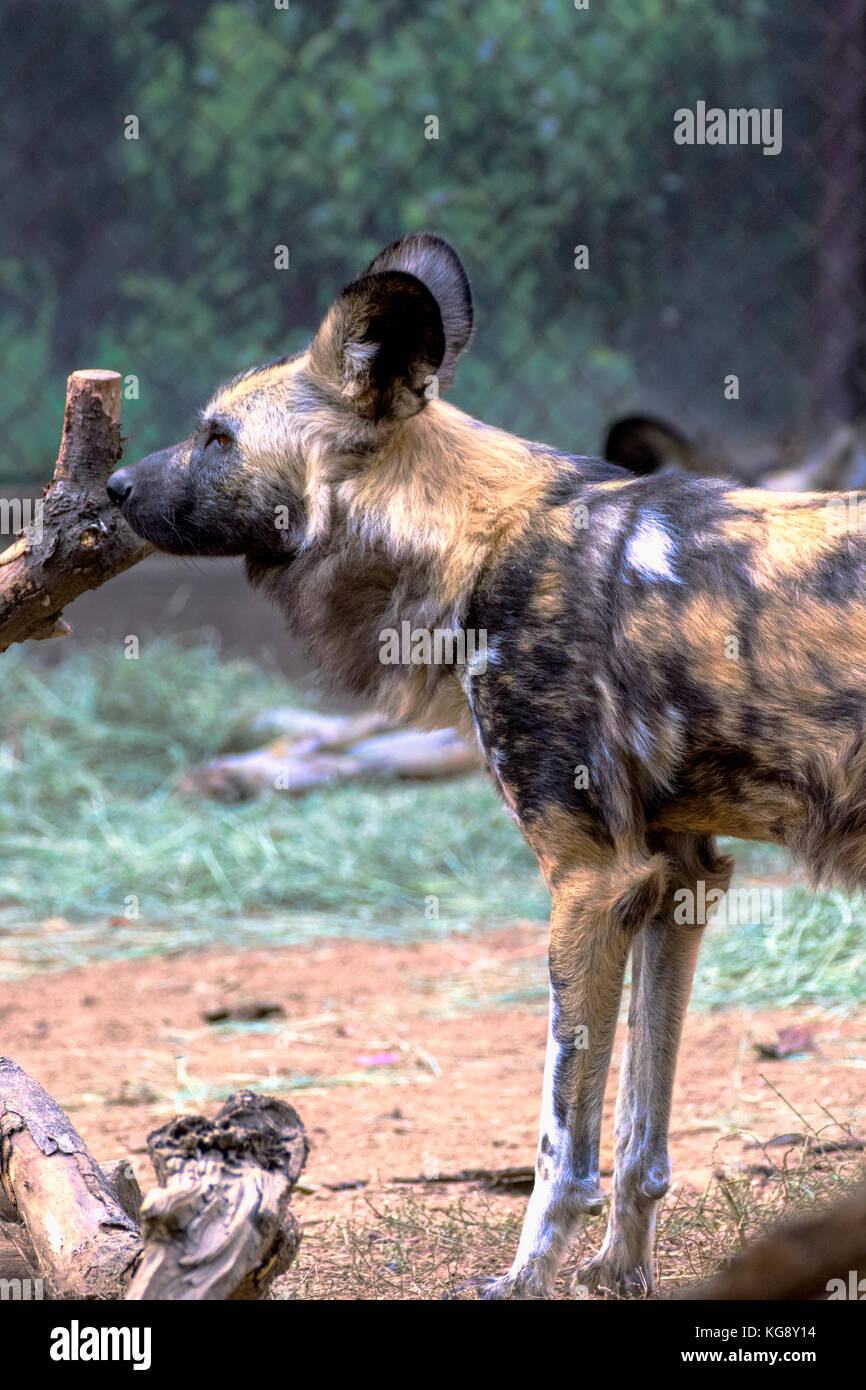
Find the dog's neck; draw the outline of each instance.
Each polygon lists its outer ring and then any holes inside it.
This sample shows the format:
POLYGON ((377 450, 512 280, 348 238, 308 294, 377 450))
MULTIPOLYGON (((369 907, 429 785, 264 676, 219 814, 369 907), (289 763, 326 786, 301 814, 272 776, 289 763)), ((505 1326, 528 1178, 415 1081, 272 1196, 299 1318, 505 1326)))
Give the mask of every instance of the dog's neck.
POLYGON ((574 466, 553 453, 478 422, 442 401, 431 401, 425 410, 396 430, 379 453, 359 465, 331 463, 331 473, 315 480, 319 503, 314 529, 291 563, 283 568, 252 567, 251 579, 279 604, 293 629, 303 637, 323 677, 406 718, 434 725, 458 723, 465 708, 465 672, 458 667, 382 661, 389 631, 403 641, 406 631, 462 631, 479 575, 500 547, 518 542, 559 476, 574 466))
POLYGON ((459 609, 473 589, 479 571, 505 536, 517 540, 548 490, 557 468, 557 458, 506 432, 485 425, 438 399, 400 427, 372 460, 337 483, 332 494, 337 523, 344 535, 357 535, 367 545, 383 549, 398 566, 424 564, 429 570, 430 586, 443 610, 459 609))

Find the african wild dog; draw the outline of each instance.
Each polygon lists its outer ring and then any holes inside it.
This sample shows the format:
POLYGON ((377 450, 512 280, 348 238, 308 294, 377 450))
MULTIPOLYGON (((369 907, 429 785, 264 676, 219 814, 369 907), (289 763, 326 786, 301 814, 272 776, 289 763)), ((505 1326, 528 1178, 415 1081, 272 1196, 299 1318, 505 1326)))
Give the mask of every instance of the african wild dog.
POLYGON ((701 930, 676 923, 673 896, 681 889, 726 889, 733 864, 714 847, 716 833, 777 842, 797 853, 815 878, 832 874, 851 886, 866 883, 866 541, 823 496, 765 493, 675 474, 634 478, 612 463, 564 454, 485 426, 438 399, 471 336, 472 312, 468 282, 454 250, 435 237, 418 234, 388 248, 338 297, 307 351, 245 374, 217 392, 187 440, 115 473, 108 490, 136 531, 168 552, 245 555, 250 581, 277 602, 323 671, 344 688, 421 724, 474 728, 499 791, 537 856, 552 895, 550 950, 551 1009, 536 1181, 514 1266, 486 1290, 491 1297, 548 1292, 579 1214, 600 1208, 599 1143, 602 1103, 627 957, 633 972, 629 1030, 617 1105, 613 1202, 603 1250, 580 1277, 591 1285, 638 1289, 651 1285, 654 1212, 669 1183, 667 1137, 675 1058, 701 930), (379 635, 407 620, 416 628, 470 629, 487 633, 487 667, 382 664, 379 635))

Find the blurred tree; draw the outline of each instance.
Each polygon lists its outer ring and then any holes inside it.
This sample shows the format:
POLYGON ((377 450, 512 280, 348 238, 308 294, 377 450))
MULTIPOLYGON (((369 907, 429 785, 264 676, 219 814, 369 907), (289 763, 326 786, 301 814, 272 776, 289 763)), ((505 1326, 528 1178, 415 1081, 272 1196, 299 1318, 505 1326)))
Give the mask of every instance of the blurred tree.
POLYGON ((304 343, 332 295, 385 243, 419 226, 437 230, 456 244, 473 278, 481 333, 454 390, 460 405, 523 433, 591 452, 610 413, 636 408, 673 412, 686 425, 736 422, 720 385, 731 370, 743 381, 743 417, 761 429, 787 421, 797 408, 806 364, 817 200, 816 162, 807 158, 817 122, 808 75, 817 22, 808 7, 791 14, 757 0, 638 0, 579 12, 562 0, 357 0, 278 9, 255 0, 173 7, 168 1, 6 0, 0 29, 9 68, 0 123, 0 203, 5 223, 0 329, 11 348, 0 392, 8 451, 0 466, 16 472, 42 445, 31 392, 34 372, 44 381, 53 439, 63 377, 71 367, 99 363, 138 376, 142 394, 124 405, 130 455, 177 435, 220 376, 304 343), (701 99, 711 104, 785 107, 785 153, 769 159, 759 149, 685 148, 673 142, 673 111, 701 99), (290 269, 275 269, 274 247, 289 246, 290 269), (139 139, 124 139, 124 117, 139 118, 139 139), (589 269, 574 268, 578 244, 589 249, 589 269))

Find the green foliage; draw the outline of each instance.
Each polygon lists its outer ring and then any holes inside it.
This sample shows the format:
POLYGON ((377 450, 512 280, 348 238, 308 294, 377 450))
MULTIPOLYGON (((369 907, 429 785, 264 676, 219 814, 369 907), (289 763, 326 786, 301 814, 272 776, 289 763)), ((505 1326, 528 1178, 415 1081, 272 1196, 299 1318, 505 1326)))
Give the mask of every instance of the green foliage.
MULTIPOLYGON (((809 121, 797 76, 811 51, 807 19, 773 12, 766 0, 636 0, 578 11, 562 0, 434 0, 429 4, 325 1, 278 10, 268 4, 113 0, 102 6, 11 0, 0 19, 0 37, 14 60, 0 118, 0 179, 12 211, 0 303, 0 329, 13 352, 0 389, 0 417, 6 424, 5 477, 44 473, 44 453, 56 440, 65 374, 74 366, 100 364, 139 376, 142 398, 126 403, 127 457, 176 438, 221 376, 305 343, 333 293, 385 243, 415 227, 438 229, 460 248, 476 287, 481 336, 454 392, 459 404, 512 430, 592 452, 609 413, 636 405, 706 417, 719 407, 721 370, 757 371, 770 343, 797 341, 797 304, 811 271, 790 231, 813 217, 814 182, 794 160, 763 159, 759 151, 682 150, 672 143, 673 110, 698 100, 794 107, 793 120, 809 121), (765 302, 768 267, 784 268, 788 291, 765 302), (573 269, 574 245, 590 246, 590 271, 573 269), (123 120, 131 112, 140 118, 140 139, 123 139, 123 120), (274 246, 289 245, 291 269, 274 270, 274 246), (761 325, 742 331, 758 297, 762 302, 761 325), (424 139, 425 117, 439 118, 439 140, 424 139), (787 219, 762 214, 768 200, 786 211, 787 219)), ((797 361, 752 395, 749 418, 786 417, 795 407, 797 361)))

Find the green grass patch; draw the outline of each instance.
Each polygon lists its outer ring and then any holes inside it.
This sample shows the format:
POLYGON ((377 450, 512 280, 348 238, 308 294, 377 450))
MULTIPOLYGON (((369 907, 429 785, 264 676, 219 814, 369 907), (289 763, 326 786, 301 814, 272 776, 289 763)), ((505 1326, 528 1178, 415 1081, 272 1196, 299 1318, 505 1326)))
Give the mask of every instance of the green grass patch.
POLYGON ((213 647, 151 642, 136 662, 98 646, 77 652, 52 670, 27 660, 26 651, 7 652, 0 696, 0 903, 25 925, 47 918, 92 919, 123 915, 136 899, 139 916, 128 924, 132 933, 150 924, 194 924, 206 936, 213 926, 264 914, 330 913, 333 926, 358 926, 380 934, 448 930, 481 920, 545 915, 547 897, 536 866, 482 775, 426 786, 351 786, 317 791, 301 799, 275 796, 232 807, 180 794, 178 785, 188 770, 228 749, 250 746, 250 723, 263 709, 287 702, 286 682, 246 661, 220 661, 213 647))
MULTIPOLYGON (((411 939, 547 916, 548 896, 533 858, 482 775, 439 784, 325 788, 299 800, 276 796, 232 807, 181 794, 178 786, 189 769, 225 751, 252 746, 251 723, 262 711, 293 699, 282 676, 245 660, 222 660, 213 644, 150 641, 138 660, 126 660, 115 647, 88 646, 49 669, 22 647, 5 654, 0 700, 0 976, 97 959, 212 946, 273 945, 338 935, 411 939)), ((707 931, 695 986, 695 1003, 707 1007, 811 1001, 842 1005, 862 1000, 866 983, 866 935, 860 929, 864 903, 832 891, 812 896, 793 876, 785 855, 772 847, 728 843, 739 864, 735 886, 761 886, 781 892, 773 913, 707 931)), ((537 996, 535 974, 495 1001, 506 1007, 537 996)))

